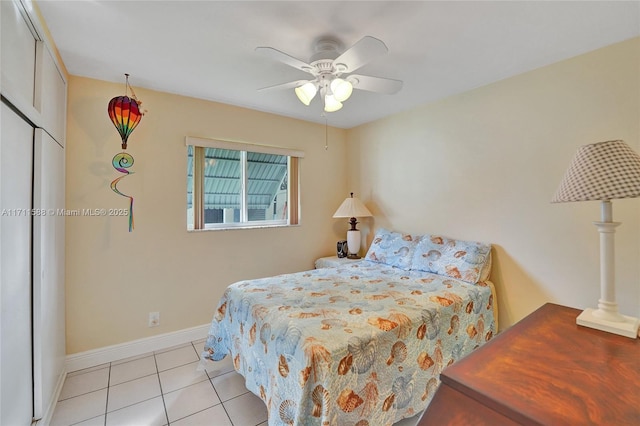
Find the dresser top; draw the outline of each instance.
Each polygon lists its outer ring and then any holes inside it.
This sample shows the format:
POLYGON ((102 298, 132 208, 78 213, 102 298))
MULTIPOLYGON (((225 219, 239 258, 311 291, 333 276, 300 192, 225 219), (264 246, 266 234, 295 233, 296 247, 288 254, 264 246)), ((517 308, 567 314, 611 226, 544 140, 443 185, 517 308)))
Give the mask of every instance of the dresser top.
POLYGON ((444 370, 441 376, 442 382, 521 424, 543 424, 566 425, 589 424, 607 425, 640 424, 640 340, 629 338, 576 325, 575 320, 580 311, 575 309, 548 303, 493 339, 481 348, 444 370))

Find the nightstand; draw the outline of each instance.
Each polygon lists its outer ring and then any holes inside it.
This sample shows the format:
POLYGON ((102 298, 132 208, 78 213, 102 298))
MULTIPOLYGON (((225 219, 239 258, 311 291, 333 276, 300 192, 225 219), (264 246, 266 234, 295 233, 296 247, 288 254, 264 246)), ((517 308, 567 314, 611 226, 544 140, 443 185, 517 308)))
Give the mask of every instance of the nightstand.
POLYGON ((342 258, 338 258, 337 256, 329 256, 327 257, 320 258, 315 261, 315 269, 343 266, 350 263, 357 262, 364 259, 351 259, 346 257, 342 258))
POLYGON ((502 425, 640 425, 640 340, 626 337, 576 325, 575 320, 580 310, 548 303, 467 356, 442 371, 440 386, 417 426, 466 424, 494 426, 502 425))

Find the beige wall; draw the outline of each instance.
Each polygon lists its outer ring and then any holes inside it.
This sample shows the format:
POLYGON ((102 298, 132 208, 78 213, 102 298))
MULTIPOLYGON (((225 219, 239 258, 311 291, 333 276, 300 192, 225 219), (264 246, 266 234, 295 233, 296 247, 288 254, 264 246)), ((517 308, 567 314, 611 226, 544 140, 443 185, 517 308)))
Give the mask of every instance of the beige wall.
MULTIPOLYGON (((134 90, 148 112, 130 138, 128 152, 134 156, 133 174, 120 182, 118 189, 134 196, 135 231, 128 233, 127 217, 68 217, 66 221, 67 318, 67 353, 70 354, 208 323, 225 288, 237 280, 311 269, 315 258, 333 253, 336 239, 343 238, 348 225, 331 217, 348 192, 345 181, 346 131, 329 128, 329 149, 325 150, 325 126, 216 103, 136 88, 133 77, 134 90), (186 150, 184 139, 186 135, 237 140, 303 150, 306 156, 301 162, 301 225, 291 228, 186 232, 186 150), (161 327, 147 328, 149 311, 160 311, 161 327)), ((111 167, 111 158, 120 151, 120 137, 107 116, 107 104, 112 97, 124 94, 124 85, 71 76, 69 80, 67 147, 67 209, 128 208, 128 200, 110 191, 109 182, 121 175, 111 167)))
MULTIPOLYGON (((640 38, 621 43, 350 130, 348 134, 348 158, 357 164, 350 172, 348 180, 375 215, 373 226, 418 233, 442 233, 453 237, 489 242, 494 245, 494 267, 492 277, 497 286, 502 329, 512 324, 546 302, 553 302, 581 308, 595 306, 599 297, 599 235, 592 222, 599 219, 598 202, 549 204, 576 150, 580 145, 611 139, 623 139, 640 152, 640 38)), ((623 313, 640 316, 640 199, 613 201, 614 220, 623 222, 616 235, 617 298, 623 313)))
MULTIPOLYGON (((578 307, 594 306, 599 296, 598 235, 592 222, 600 217, 597 202, 554 204, 549 202, 576 150, 582 144, 621 137, 640 152, 640 39, 634 39, 347 131, 330 128, 329 150, 324 150, 324 126, 220 104, 136 88, 136 93, 149 111, 131 137, 128 151, 135 157, 134 175, 124 179, 118 188, 135 196, 135 231, 129 234, 124 217, 67 217, 67 354, 78 352, 208 323, 218 300, 226 286, 238 280, 309 269, 317 257, 334 253, 335 240, 343 238, 347 225, 330 217, 349 191, 355 191, 376 216, 359 225, 364 232, 380 226, 407 232, 440 233, 455 237, 489 242, 495 245, 493 279, 498 289, 502 328, 512 324, 547 301, 578 307), (239 140, 304 150, 307 155, 302 162, 302 225, 290 228, 189 233, 185 230, 186 150, 183 139, 187 135, 239 140), (147 328, 147 316, 150 311, 161 311, 161 327, 147 328)), ((110 165, 112 156, 121 150, 119 136, 106 115, 108 99, 123 92, 123 85, 71 76, 69 82, 67 145, 67 209, 126 208, 127 200, 112 193, 108 183, 119 175, 110 165)), ((623 222, 616 235, 616 266, 618 299, 623 313, 640 316, 640 200, 614 200, 614 219, 623 222)))

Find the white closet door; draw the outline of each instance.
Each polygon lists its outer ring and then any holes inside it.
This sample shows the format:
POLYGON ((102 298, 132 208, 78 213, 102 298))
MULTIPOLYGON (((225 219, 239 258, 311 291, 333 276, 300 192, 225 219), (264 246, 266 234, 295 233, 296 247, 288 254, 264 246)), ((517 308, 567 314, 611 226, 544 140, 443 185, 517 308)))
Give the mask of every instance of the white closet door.
POLYGON ((1 306, 0 327, 0 425, 31 425, 33 414, 32 365, 31 252, 32 165, 34 129, 3 103, 0 108, 0 120, 2 124, 0 134, 0 237, 0 302, 1 306))
POLYGON ((34 416, 37 420, 42 417, 52 402, 60 374, 64 370, 65 349, 64 241, 64 216, 61 212, 64 208, 64 165, 65 157, 64 150, 51 136, 41 129, 36 129, 34 147, 34 170, 33 201, 36 214, 33 218, 33 318, 34 338, 33 342, 34 384, 34 416))

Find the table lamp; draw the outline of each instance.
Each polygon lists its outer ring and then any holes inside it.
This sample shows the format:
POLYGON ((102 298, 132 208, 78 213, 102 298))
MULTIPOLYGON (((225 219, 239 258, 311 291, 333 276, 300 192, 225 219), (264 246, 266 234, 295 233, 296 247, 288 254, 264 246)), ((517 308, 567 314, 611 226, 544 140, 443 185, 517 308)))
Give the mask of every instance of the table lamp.
POLYGON ((352 192, 349 197, 344 200, 333 216, 333 218, 350 218, 349 222, 351 226, 347 233, 348 258, 353 259, 358 259, 360 258, 358 254, 361 246, 361 233, 356 227, 357 221, 356 217, 369 217, 373 216, 363 203, 357 198, 354 197, 352 192))
POLYGON ((614 242, 615 228, 621 224, 612 220, 612 199, 640 197, 640 156, 621 140, 612 140, 583 146, 579 148, 551 203, 596 200, 601 201, 601 222, 594 222, 600 234, 600 268, 601 294, 597 309, 586 309, 575 319, 578 325, 584 326, 636 339, 640 320, 636 318, 619 314, 615 297, 614 242))

